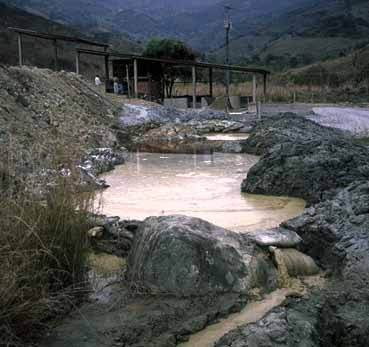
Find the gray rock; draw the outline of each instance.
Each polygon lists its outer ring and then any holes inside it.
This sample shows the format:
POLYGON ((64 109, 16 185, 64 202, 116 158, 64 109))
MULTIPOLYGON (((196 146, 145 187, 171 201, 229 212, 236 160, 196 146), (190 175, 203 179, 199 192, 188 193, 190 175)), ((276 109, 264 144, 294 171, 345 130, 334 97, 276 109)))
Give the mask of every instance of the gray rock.
POLYGON ((6 130, 0 128, 0 145, 5 145, 7 142, 8 144, 9 138, 8 134, 6 130))
POLYGON ((153 217, 147 218, 139 230, 129 256, 127 277, 129 281, 149 290, 169 293, 181 296, 194 296, 212 293, 235 292, 247 294, 250 289, 258 286, 264 290, 275 288, 276 280, 275 269, 268 257, 268 253, 264 251, 248 236, 235 233, 216 226, 200 219, 176 215, 177 216, 153 217))
POLYGON ((258 322, 250 324, 243 325, 222 337, 215 345, 217 347, 316 347, 320 346, 316 327, 318 314, 312 303, 308 303, 304 302, 300 302, 294 303, 293 307, 278 307, 274 309, 258 322))
POLYGON ((135 126, 153 123, 159 124, 172 123, 185 123, 191 121, 212 120, 210 119, 227 120, 227 116, 225 112, 208 109, 193 110, 195 109, 182 110, 171 107, 165 107, 154 104, 147 105, 143 104, 127 104, 121 112, 120 121, 120 125, 124 127, 127 126, 135 126))
POLYGON ((197 132, 201 134, 216 133, 225 133, 236 132, 243 128, 244 124, 240 122, 233 121, 227 120, 216 120, 218 119, 206 120, 202 119, 201 121, 197 120, 188 122, 187 124, 194 128, 197 132))
POLYGON ((240 141, 238 140, 234 141, 224 141, 222 146, 221 148, 221 152, 228 153, 242 153, 243 151, 242 142, 243 140, 240 141))
POLYGON ((333 198, 316 205, 311 209, 307 210, 304 214, 283 224, 284 228, 294 231, 300 235, 303 239, 302 248, 305 252, 313 257, 320 264, 325 268, 329 269, 344 279, 362 287, 367 287, 369 284, 369 242, 368 234, 369 226, 369 183, 356 183, 342 190, 333 198))
POLYGON ((292 248, 297 246, 302 240, 300 236, 294 231, 282 228, 273 228, 275 229, 261 230, 257 230, 250 235, 253 235, 257 244, 265 247, 269 246, 273 246, 281 248, 292 248))
POLYGON ((150 129, 143 134, 139 133, 132 137, 132 142, 130 146, 131 150, 139 150, 148 152, 169 153, 209 153, 217 151, 221 152, 238 153, 242 152, 241 141, 208 141, 204 135, 210 133, 225 133, 235 131, 241 128, 244 124, 237 122, 220 120, 211 120, 209 121, 192 121, 188 123, 170 123, 150 129))
POLYGON ((170 123, 154 129, 150 130, 141 136, 137 136, 134 140, 134 148, 142 151, 164 153, 196 153, 210 151, 210 147, 206 143, 206 138, 198 134, 197 130, 190 125, 170 123))
POLYGON ((310 208, 302 215, 283 224, 283 227, 297 232, 303 239, 301 246, 304 251, 309 254, 324 268, 331 274, 331 282, 326 290, 325 296, 319 299, 319 304, 323 309, 317 314, 318 318, 319 335, 322 345, 330 347, 339 346, 358 346, 363 347, 369 345, 369 322, 367 318, 369 314, 369 241, 368 237, 369 223, 369 183, 355 183, 342 190, 335 196, 310 208))
POLYGON ((331 138, 332 136, 345 137, 347 133, 338 130, 322 126, 301 116, 299 116, 293 113, 282 113, 272 117, 264 118, 256 124, 256 126, 249 131, 250 135, 248 139, 244 141, 243 146, 245 151, 251 154, 262 155, 268 153, 274 146, 284 144, 291 144, 295 145, 313 141, 318 139, 331 138))
MULTIPOLYGON (((263 136, 270 137, 270 143, 265 144, 266 152, 261 159, 249 172, 247 177, 242 184, 242 191, 257 194, 286 195, 305 198, 309 203, 318 202, 334 194, 337 188, 343 188, 356 181, 369 179, 368 148, 355 144, 354 139, 337 130, 329 129, 299 117, 287 116, 287 118, 269 120, 257 127, 254 132, 246 142, 252 141, 263 136), (286 131, 280 126, 288 122, 289 126, 286 131)), ((256 145, 256 151, 261 148, 256 145)))
POLYGON ((91 237, 91 245, 96 251, 110 254, 122 257, 126 257, 131 249, 134 237, 141 222, 132 220, 130 221, 120 220, 120 217, 108 217, 101 215, 91 215, 89 218, 89 224, 95 227, 90 230, 89 234, 93 233, 95 230, 99 232, 99 237, 91 237))

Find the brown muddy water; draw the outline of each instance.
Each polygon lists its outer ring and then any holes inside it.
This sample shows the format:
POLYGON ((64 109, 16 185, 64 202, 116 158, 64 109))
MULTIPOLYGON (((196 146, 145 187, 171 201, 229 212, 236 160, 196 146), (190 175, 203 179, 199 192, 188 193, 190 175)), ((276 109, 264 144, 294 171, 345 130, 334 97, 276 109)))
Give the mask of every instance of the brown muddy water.
POLYGON ((206 134, 206 139, 212 141, 229 141, 240 140, 244 140, 249 138, 249 135, 244 133, 226 133, 222 134, 216 133, 211 133, 207 135, 206 134))
POLYGON ((201 218, 225 228, 239 232, 278 226, 281 222, 299 215, 305 207, 304 201, 300 199, 285 197, 260 196, 240 193, 241 181, 246 177, 248 170, 258 161, 258 157, 245 154, 229 154, 217 153, 209 155, 167 154, 145 153, 135 153, 130 155, 125 164, 102 176, 111 187, 102 192, 100 199, 102 213, 109 215, 115 215, 125 219, 143 219, 150 216, 181 214, 201 218))
POLYGON ((238 313, 232 314, 227 318, 207 327, 201 331, 190 336, 190 338, 187 342, 177 345, 180 347, 214 347, 216 342, 222 337, 231 331, 243 325, 257 322, 265 316, 274 308, 283 304, 288 296, 302 296, 307 294, 310 288, 322 288, 326 285, 324 277, 317 275, 318 276, 304 277, 298 280, 295 278, 288 288, 279 289, 265 296, 262 300, 251 302, 245 306, 243 310, 238 313))
POLYGON ((215 324, 209 326, 203 330, 195 334, 191 335, 189 341, 178 345, 181 347, 213 347, 218 340, 226 334, 231 331, 242 325, 256 322, 261 319, 270 311, 275 307, 281 305, 285 300, 287 295, 294 291, 290 289, 280 289, 267 296, 264 300, 251 303, 246 306, 241 312, 234 314, 223 320, 215 324))

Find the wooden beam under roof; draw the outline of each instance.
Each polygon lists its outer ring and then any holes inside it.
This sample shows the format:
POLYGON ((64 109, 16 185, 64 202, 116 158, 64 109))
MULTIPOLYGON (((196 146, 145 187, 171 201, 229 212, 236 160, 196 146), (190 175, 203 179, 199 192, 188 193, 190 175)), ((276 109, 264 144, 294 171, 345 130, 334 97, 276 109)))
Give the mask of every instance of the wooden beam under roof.
POLYGON ((23 29, 21 28, 9 27, 8 30, 15 32, 22 35, 39 38, 53 41, 57 40, 76 43, 89 45, 99 47, 107 48, 110 46, 107 44, 98 42, 90 40, 77 37, 67 36, 62 35, 54 34, 39 32, 31 30, 23 29))

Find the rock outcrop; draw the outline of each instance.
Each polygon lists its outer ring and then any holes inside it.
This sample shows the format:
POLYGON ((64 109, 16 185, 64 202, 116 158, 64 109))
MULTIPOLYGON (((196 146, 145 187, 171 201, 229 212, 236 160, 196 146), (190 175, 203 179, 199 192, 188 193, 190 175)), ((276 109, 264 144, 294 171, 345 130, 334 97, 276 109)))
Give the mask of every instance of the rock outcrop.
POLYGON ((328 139, 334 137, 348 137, 350 135, 339 130, 322 126, 317 123, 306 118, 292 113, 283 113, 278 115, 268 117, 263 119, 257 123, 253 129, 251 129, 249 138, 243 142, 243 147, 244 151, 250 154, 261 155, 265 154, 276 145, 287 144, 297 145, 311 142, 320 139, 328 139))
MULTIPOLYGON (((203 144, 202 136, 209 133, 213 133, 248 132, 252 126, 256 123, 255 117, 249 116, 240 116, 234 117, 226 114, 225 112, 208 109, 192 110, 194 109, 183 110, 161 106, 157 104, 143 102, 139 104, 126 104, 122 110, 118 121, 114 126, 121 144, 131 150, 141 149, 151 151, 175 152, 180 153, 193 153, 192 148, 197 146, 199 152, 206 152, 212 150, 216 150, 223 151, 223 142, 216 143, 212 142, 203 144)), ((237 143, 237 149, 225 147, 225 151, 236 152, 242 152, 242 147, 237 143)))
POLYGON ((242 184, 242 191, 250 193, 280 195, 285 195, 305 198, 310 204, 321 201, 335 193, 338 188, 343 188, 356 181, 365 181, 369 179, 369 165, 367 148, 356 144, 352 138, 337 130, 326 128, 300 117, 288 115, 284 118, 269 119, 256 127, 252 132, 250 138, 245 141, 248 149, 253 143, 255 152, 265 152, 260 161, 250 170, 247 177, 242 184), (287 123, 288 127, 284 127, 287 123))
POLYGON ((171 107, 166 107, 153 103, 140 104, 128 104, 120 111, 120 123, 123 127, 140 126, 151 124, 162 125, 168 123, 186 123, 192 121, 217 120, 227 120, 228 116, 225 112, 208 109, 199 109, 195 110, 193 109, 183 110, 171 107))
POLYGON ((303 239, 298 247, 311 256, 330 275, 328 285, 301 305, 294 303, 284 308, 279 308, 257 324, 246 326, 221 341, 217 346, 262 346, 266 345, 285 346, 328 346, 363 347, 368 345, 369 327, 369 295, 368 291, 369 281, 369 171, 368 148, 359 145, 349 134, 323 127, 298 117, 288 115, 283 118, 270 119, 263 122, 255 128, 247 142, 247 146, 255 153, 263 154, 261 161, 252 169, 243 184, 243 190, 248 191, 305 197, 311 205, 303 214, 282 224, 282 228, 296 233, 303 239), (278 336, 289 336, 294 330, 295 322, 299 317, 304 321, 309 321, 309 316, 314 318, 315 332, 307 325, 301 325, 296 341, 287 339, 274 342, 270 334, 277 328, 278 336), (297 312, 297 316, 287 317, 292 312, 297 312))
POLYGON ((130 282, 152 291, 183 296, 195 296, 216 293, 234 292, 247 294, 251 288, 258 287, 267 290, 275 287, 276 278, 275 269, 269 258, 268 253, 257 246, 252 238, 223 229, 200 219, 176 215, 178 216, 153 217, 147 218, 140 227, 129 256, 127 277, 130 282))
POLYGON ((136 138, 133 145, 134 149, 138 149, 141 151, 163 153, 202 153, 211 151, 210 145, 208 145, 205 137, 200 135, 197 130, 190 125, 186 124, 173 124, 171 123, 148 131, 143 135, 136 138))
POLYGON ((307 209, 305 213, 300 216, 286 222, 283 227, 296 232, 300 235, 303 240, 301 246, 304 251, 315 259, 323 267, 330 270, 337 276, 347 281, 349 287, 351 282, 358 286, 365 288, 369 287, 369 183, 355 183, 340 191, 337 195, 330 199, 307 209))
POLYGON ((318 322, 317 312, 318 314, 317 301, 298 299, 290 299, 287 305, 275 308, 261 320, 255 323, 243 325, 227 334, 216 343, 215 347, 310 347, 320 347, 319 338, 317 326, 318 322))

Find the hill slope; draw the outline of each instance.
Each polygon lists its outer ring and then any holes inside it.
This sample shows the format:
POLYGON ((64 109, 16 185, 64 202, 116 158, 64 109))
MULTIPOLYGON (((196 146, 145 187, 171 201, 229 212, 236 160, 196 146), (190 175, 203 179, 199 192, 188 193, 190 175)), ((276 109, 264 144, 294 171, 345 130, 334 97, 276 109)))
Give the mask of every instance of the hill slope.
POLYGON ((233 26, 231 33, 231 54, 233 62, 268 66, 277 69, 302 66, 322 60, 330 59, 349 54, 356 49, 363 47, 369 40, 369 2, 365 0, 221 0, 190 1, 180 0, 175 1, 163 0, 64 0, 0 0, 10 2, 18 6, 42 15, 50 19, 70 25, 76 25, 87 30, 91 33, 102 32, 127 33, 136 39, 145 40, 153 36, 170 36, 182 39, 200 51, 210 53, 214 60, 224 61, 224 5, 232 6, 231 15, 233 26))
MULTIPOLYGON (((369 42, 369 3, 365 0, 340 1, 334 0, 313 0, 296 9, 287 11, 276 18, 272 19, 264 26, 259 26, 257 30, 232 41, 231 50, 235 60, 243 60, 248 63, 264 64, 277 67, 293 67, 306 65, 316 61, 330 59, 345 55, 364 46, 369 42)), ((216 55, 220 56, 224 55, 224 48, 215 51, 216 55)))
MULTIPOLYGON (((116 48, 135 52, 140 50, 140 45, 136 43, 124 34, 106 34, 102 33, 90 35, 87 35, 72 27, 66 26, 49 20, 43 17, 32 14, 14 7, 8 6, 0 2, 0 63, 14 65, 18 63, 17 41, 15 34, 7 30, 8 27, 18 27, 25 28, 37 31, 46 32, 70 36, 74 36, 83 37, 112 44, 116 48)), ((53 51, 49 41, 24 38, 24 44, 25 64, 36 65, 40 67, 53 67, 53 51)), ((69 70, 74 70, 74 54, 75 46, 68 44, 61 44, 60 58, 61 68, 69 70)), ((92 59, 83 60, 90 63, 92 63, 92 68, 85 64, 85 68, 91 68, 95 70, 99 68, 99 62, 92 59)))

